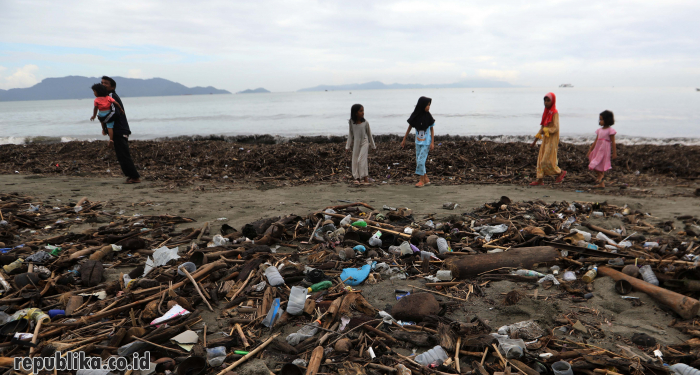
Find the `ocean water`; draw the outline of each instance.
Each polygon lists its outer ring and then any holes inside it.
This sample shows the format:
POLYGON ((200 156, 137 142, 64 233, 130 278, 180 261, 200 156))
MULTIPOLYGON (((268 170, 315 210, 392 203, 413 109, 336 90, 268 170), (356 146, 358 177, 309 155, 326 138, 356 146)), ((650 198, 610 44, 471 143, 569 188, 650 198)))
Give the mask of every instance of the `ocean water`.
MULTIPOLYGON (((380 90, 318 92, 150 97, 122 97, 133 135, 131 139, 155 139, 184 136, 272 134, 281 137, 347 135, 350 106, 356 103, 364 104, 366 117, 374 134, 403 134, 409 126, 405 123, 420 95, 432 97, 431 112, 436 120, 435 131, 437 135, 485 136, 496 141, 531 140, 538 129, 543 109, 543 96, 550 91, 556 92, 562 139, 573 143, 589 142, 598 126, 598 114, 607 108, 615 113, 618 138, 621 143, 684 144, 700 144, 700 93, 693 88, 575 88, 503 88, 380 90)), ((99 123, 88 121, 92 114, 92 99, 46 101, 0 102, 0 144, 34 142, 104 139, 99 123)))

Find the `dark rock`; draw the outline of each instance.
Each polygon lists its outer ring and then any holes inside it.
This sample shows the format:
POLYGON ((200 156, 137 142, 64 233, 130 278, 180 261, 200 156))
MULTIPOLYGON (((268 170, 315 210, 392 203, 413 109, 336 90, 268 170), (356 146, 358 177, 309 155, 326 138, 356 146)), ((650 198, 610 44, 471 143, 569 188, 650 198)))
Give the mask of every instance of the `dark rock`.
POLYGON ((645 347, 650 347, 655 346, 657 342, 656 339, 644 333, 636 333, 631 337, 631 341, 637 345, 645 347))

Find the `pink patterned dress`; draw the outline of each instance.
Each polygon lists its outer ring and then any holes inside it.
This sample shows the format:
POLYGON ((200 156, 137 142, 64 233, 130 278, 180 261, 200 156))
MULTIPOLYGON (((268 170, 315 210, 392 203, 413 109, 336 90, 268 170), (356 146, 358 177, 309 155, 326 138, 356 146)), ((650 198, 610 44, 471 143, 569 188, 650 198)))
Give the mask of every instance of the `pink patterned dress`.
POLYGON ((602 127, 596 130, 597 140, 595 147, 589 156, 590 163, 589 164, 589 169, 604 172, 609 170, 612 168, 611 163, 611 141, 610 136, 617 133, 612 127, 604 128, 602 127))

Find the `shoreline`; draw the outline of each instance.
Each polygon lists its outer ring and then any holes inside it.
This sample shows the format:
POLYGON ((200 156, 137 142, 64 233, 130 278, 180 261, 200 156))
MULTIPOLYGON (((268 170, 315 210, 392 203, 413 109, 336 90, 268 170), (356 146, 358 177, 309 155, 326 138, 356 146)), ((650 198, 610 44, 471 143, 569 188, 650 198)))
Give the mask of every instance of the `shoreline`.
MULTIPOLYGON (((220 141, 233 143, 256 144, 309 143, 342 143, 346 141, 348 135, 300 135, 288 136, 272 134, 253 134, 231 135, 220 134, 200 135, 180 135, 169 137, 152 137, 146 136, 142 138, 132 133, 130 141, 152 141, 157 142, 180 141, 220 141)), ((0 138, 0 147, 6 145, 34 145, 75 142, 97 142, 104 141, 105 137, 71 136, 9 136, 0 138)), ((700 137, 676 137, 666 138, 620 135, 616 140, 619 145, 633 146, 638 145, 673 146, 677 145, 684 146, 700 146, 700 137)), ((489 141, 499 143, 530 143, 534 135, 454 135, 446 134, 436 136, 436 141, 489 141)), ((561 136, 561 142, 576 145, 591 144, 594 140, 594 135, 561 136)), ((402 134, 374 134, 375 141, 401 140, 402 134)))
MULTIPOLYGON (((147 181, 155 182, 169 190, 202 182, 215 186, 234 186, 244 184, 255 184, 266 187, 302 185, 316 183, 352 183, 350 155, 346 152, 344 138, 319 143, 307 138, 306 142, 264 143, 258 138, 239 139, 239 143, 220 140, 188 141, 175 140, 161 141, 130 141, 131 153, 138 170, 147 181)), ((534 178, 538 149, 523 143, 504 143, 470 140, 447 140, 437 137, 435 150, 430 153, 427 165, 428 173, 435 185, 465 185, 480 184, 525 186, 534 178)), ((605 194, 624 195, 653 194, 654 187, 683 186, 685 191, 672 193, 693 196, 700 180, 700 146, 619 145, 618 150, 619 158, 613 161, 613 169, 607 173, 605 194)), ((123 178, 113 150, 108 148, 106 141, 76 141, 50 144, 0 145, 0 175, 27 175, 123 178)), ((417 179, 415 175, 415 152, 412 142, 401 150, 399 136, 376 137, 377 150, 370 150, 369 172, 374 185, 414 184, 417 179)), ((593 175, 588 169, 587 146, 562 143, 559 148, 559 166, 570 172, 562 185, 556 185, 556 189, 580 191, 592 190, 593 175)), ((545 180, 548 187, 554 180, 550 178, 545 180)))

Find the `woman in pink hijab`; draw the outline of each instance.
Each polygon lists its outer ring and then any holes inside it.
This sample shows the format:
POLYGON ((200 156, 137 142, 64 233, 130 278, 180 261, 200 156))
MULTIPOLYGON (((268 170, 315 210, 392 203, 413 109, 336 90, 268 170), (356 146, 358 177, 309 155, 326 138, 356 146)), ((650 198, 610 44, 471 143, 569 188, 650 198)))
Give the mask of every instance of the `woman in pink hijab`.
POLYGON ((550 92, 544 98, 545 109, 542 118, 540 131, 538 132, 531 147, 535 147, 538 139, 542 139, 537 163, 536 176, 537 179, 530 184, 532 186, 544 185, 544 176, 554 175, 558 176, 555 183, 561 183, 566 175, 566 171, 559 169, 558 164, 557 154, 559 139, 559 116, 556 107, 556 98, 555 94, 550 92))

